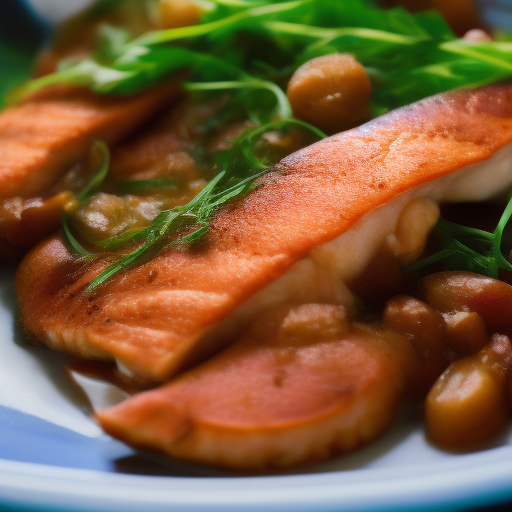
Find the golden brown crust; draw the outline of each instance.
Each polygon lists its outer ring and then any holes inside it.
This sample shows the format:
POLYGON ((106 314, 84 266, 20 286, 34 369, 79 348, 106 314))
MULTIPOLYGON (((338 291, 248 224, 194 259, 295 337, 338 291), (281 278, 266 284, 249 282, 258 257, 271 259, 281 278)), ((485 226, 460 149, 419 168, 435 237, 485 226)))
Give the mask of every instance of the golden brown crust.
MULTIPOLYGON (((333 455, 353 450, 374 440, 390 423, 395 413, 404 385, 404 377, 401 366, 415 359, 408 340, 391 331, 366 329, 355 325, 348 334, 336 334, 325 339, 317 336, 295 339, 248 334, 217 356, 159 388, 139 394, 114 407, 98 412, 97 418, 108 433, 134 446, 162 451, 169 455, 199 462, 240 469, 263 469, 271 467, 287 467, 295 464, 320 461, 333 455)), ((336 307, 325 305, 307 305, 320 310, 336 307)))
POLYGON ((281 171, 267 176, 263 185, 239 205, 219 214, 212 224, 210 232, 200 251, 165 250, 152 260, 113 279, 97 291, 92 302, 82 293, 84 287, 107 263, 100 261, 90 266, 74 262, 57 237, 43 243, 26 258, 18 271, 16 285, 26 329, 54 348, 73 342, 78 353, 109 353, 138 375, 153 380, 164 380, 178 370, 201 337, 252 295, 282 275, 315 247, 346 232, 365 214, 403 192, 460 168, 486 159, 512 140, 512 84, 501 84, 472 92, 459 91, 433 97, 386 115, 356 129, 336 135, 298 152, 283 160, 279 166, 281 171))
POLYGON ((16 196, 29 197, 45 192, 70 166, 86 156, 93 142, 100 139, 109 144, 116 144, 156 111, 159 106, 177 96, 178 90, 176 85, 167 85, 133 96, 125 97, 99 96, 81 88, 62 86, 48 88, 22 103, 0 113, 0 201, 16 196))

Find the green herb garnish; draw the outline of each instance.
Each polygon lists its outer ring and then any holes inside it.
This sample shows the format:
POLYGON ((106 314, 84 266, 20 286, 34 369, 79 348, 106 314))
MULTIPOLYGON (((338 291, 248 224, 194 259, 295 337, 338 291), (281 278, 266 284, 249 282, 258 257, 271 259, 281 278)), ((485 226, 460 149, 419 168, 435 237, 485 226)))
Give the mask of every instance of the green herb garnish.
MULTIPOLYGON (((198 195, 187 204, 163 211, 154 219, 148 227, 122 233, 107 240, 94 244, 101 250, 124 252, 88 285, 89 292, 122 270, 134 264, 144 257, 150 257, 165 246, 175 246, 188 245, 196 242, 208 232, 211 220, 216 210, 227 203, 243 197, 256 187, 256 180, 270 171, 276 162, 263 151, 259 151, 259 144, 266 133, 283 131, 293 128, 308 130, 319 139, 326 136, 323 132, 299 120, 288 119, 247 130, 234 140, 230 149, 218 156, 223 169, 206 186, 198 195)), ((77 203, 82 203, 92 196, 108 171, 108 151, 103 143, 96 143, 94 151, 100 150, 103 156, 100 168, 86 188, 76 196, 77 203)), ((97 255, 84 248, 73 235, 69 227, 69 212, 64 212, 63 217, 64 234, 71 249, 83 257, 93 257, 97 255)))
MULTIPOLYGON (((457 39, 442 17, 432 12, 413 15, 400 8, 381 10, 362 0, 292 0, 282 1, 260 0, 216 0, 212 9, 203 15, 202 23, 194 26, 150 32, 133 39, 127 31, 104 25, 100 30, 100 41, 94 54, 80 62, 64 63, 57 73, 29 82, 12 95, 13 100, 40 87, 54 83, 69 82, 87 86, 99 93, 129 94, 150 87, 176 71, 188 69, 190 81, 196 83, 221 82, 226 87, 252 87, 255 95, 265 89, 274 93, 278 102, 280 94, 273 83, 268 81, 261 63, 283 72, 283 83, 298 66, 314 57, 335 52, 351 53, 367 68, 373 80, 372 106, 375 113, 381 113, 437 93, 461 87, 475 87, 512 76, 512 43, 507 41, 475 43, 457 39)), ((111 2, 101 2, 102 10, 111 2)))
MULTIPOLYGON (((248 118, 258 126, 237 138, 229 151, 217 156, 220 173, 188 204, 161 212, 147 228, 123 233, 95 245, 104 250, 119 251, 123 254, 89 285, 91 290, 121 270, 169 244, 191 244, 206 234, 213 214, 221 206, 244 195, 254 188, 257 179, 270 170, 275 162, 259 155, 257 147, 265 133, 299 125, 323 137, 315 128, 291 119, 292 112, 283 89, 294 70, 311 58, 335 52, 353 54, 366 68, 372 80, 373 93, 371 103, 374 114, 379 114, 437 93, 461 87, 475 87, 512 76, 512 42, 471 43, 457 39, 442 17, 435 13, 411 14, 401 8, 379 10, 368 0, 212 0, 199 25, 150 32, 135 38, 126 30, 106 25, 99 27, 97 48, 88 58, 71 62, 63 62, 56 73, 29 82, 12 94, 11 99, 15 100, 41 87, 57 83, 70 83, 86 86, 100 94, 128 94, 147 89, 179 71, 186 71, 185 89, 199 95, 209 95, 221 90, 231 98, 222 115, 227 119, 238 116, 248 118)), ((64 230, 74 251, 85 256, 87 252, 73 237, 65 217, 64 230)), ((122 0, 101 0, 94 15, 100 15, 122 0)), ((472 249, 455 239, 446 251, 464 252, 460 245, 472 249)), ((155 184, 129 184, 140 191, 155 184)))
POLYGON ((72 214, 72 210, 76 210, 79 206, 97 192, 100 186, 106 177, 110 164, 110 155, 107 145, 102 141, 96 141, 91 148, 90 156, 90 160, 94 160, 96 165, 97 169, 93 174, 91 179, 81 192, 75 195, 74 201, 70 202, 73 207, 65 207, 62 214, 62 221, 63 231, 69 247, 77 254, 83 257, 88 257, 96 255, 85 249, 75 237, 72 232, 69 225, 70 217, 72 214))
POLYGON ((506 207, 494 232, 492 233, 482 230, 463 226, 441 218, 433 231, 441 241, 443 248, 434 254, 422 260, 401 269, 406 272, 418 270, 443 260, 447 269, 465 270, 485 275, 496 279, 500 268, 512 272, 512 265, 503 255, 501 251, 504 231, 512 215, 512 197, 506 207))

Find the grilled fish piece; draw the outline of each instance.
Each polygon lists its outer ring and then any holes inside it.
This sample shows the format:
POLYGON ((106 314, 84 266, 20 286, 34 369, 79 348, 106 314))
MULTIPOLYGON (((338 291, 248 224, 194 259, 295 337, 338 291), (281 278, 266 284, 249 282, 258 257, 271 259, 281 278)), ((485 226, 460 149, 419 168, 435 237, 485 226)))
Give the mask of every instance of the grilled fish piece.
POLYGON ((63 190, 51 191, 56 182, 73 166, 85 158, 95 140, 102 139, 109 145, 115 145, 130 134, 161 108, 179 96, 178 83, 168 83, 144 93, 128 97, 98 96, 85 89, 69 86, 55 86, 40 91, 22 103, 0 112, 0 199, 3 203, 0 219, 0 230, 3 239, 14 246, 25 247, 36 242, 56 228, 63 201, 53 200, 54 205, 47 204, 46 208, 34 203, 48 197, 49 193, 59 193, 63 190), (21 214, 8 215, 9 210, 16 207, 5 202, 14 199, 19 201, 35 199, 27 208, 39 208, 39 216, 50 216, 50 226, 41 227, 40 239, 37 232, 27 240, 23 233, 19 233, 24 227, 21 221, 21 214))
POLYGON ((72 165, 86 156, 93 142, 99 139, 104 140, 109 146, 117 143, 129 134, 149 117, 169 99, 177 96, 177 85, 168 85, 134 96, 124 97, 98 96, 84 89, 66 86, 50 88, 17 106, 5 110, 0 115, 0 199, 7 199, 15 196, 32 197, 45 191, 72 165))
POLYGON ((34 338, 56 349, 67 350, 87 358, 112 359, 136 377, 160 382, 227 345, 262 310, 283 302, 324 302, 344 305, 349 312, 355 306, 345 284, 362 270, 388 236, 393 234, 403 208, 416 197, 436 201, 473 201, 485 199, 512 185, 512 84, 500 84, 473 91, 459 91, 432 97, 384 116, 358 128, 331 137, 286 157, 258 188, 240 204, 218 213, 200 250, 166 249, 148 262, 111 279, 91 295, 83 292, 85 287, 108 264, 107 255, 90 264, 77 261, 57 236, 47 241, 31 252, 20 266, 16 281, 20 309, 25 328, 34 338))
POLYGON ((116 406, 96 413, 101 425, 108 433, 136 447, 157 450, 179 458, 237 469, 262 469, 286 467, 299 463, 314 462, 355 449, 372 441, 387 427, 394 416, 407 380, 404 369, 417 363, 414 351, 408 340, 392 331, 355 324, 349 327, 343 307, 323 304, 307 304, 298 307, 284 308, 258 319, 251 330, 231 346, 210 360, 156 389, 140 393, 116 406))

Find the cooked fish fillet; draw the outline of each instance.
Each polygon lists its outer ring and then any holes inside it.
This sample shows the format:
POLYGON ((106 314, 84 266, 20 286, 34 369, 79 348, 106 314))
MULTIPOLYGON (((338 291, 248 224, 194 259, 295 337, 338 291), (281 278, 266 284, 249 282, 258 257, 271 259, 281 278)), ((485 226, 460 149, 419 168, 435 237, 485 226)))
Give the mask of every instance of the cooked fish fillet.
POLYGON ((415 366, 415 354, 408 340, 394 332, 356 324, 349 328, 342 308, 330 305, 307 304, 258 319, 257 326, 220 354, 159 388, 139 394, 114 407, 100 411, 97 416, 105 431, 137 447, 155 449, 180 458, 232 468, 261 469, 316 461, 357 448, 372 441, 387 427, 394 416, 407 379, 403 368, 415 366), (272 333, 271 324, 278 327, 272 333), (308 323, 309 330, 302 328, 308 323))
POLYGON ((127 97, 98 96, 84 89, 65 86, 53 87, 37 94, 32 98, 0 113, 0 201, 17 196, 28 198, 43 193, 72 165, 84 158, 95 140, 101 139, 110 144, 116 144, 152 115, 165 103, 178 95, 178 88, 174 83, 133 96, 127 97))
POLYGON ((512 84, 501 84, 474 91, 459 91, 436 96, 393 112, 356 129, 331 137, 283 159, 276 171, 263 179, 263 185, 238 205, 217 214, 201 251, 167 249, 146 263, 112 279, 90 296, 84 293, 85 286, 107 265, 106 257, 88 265, 76 260, 57 236, 34 249, 21 264, 15 281, 25 330, 48 346, 92 358, 115 359, 118 365, 140 378, 161 382, 188 365, 207 356, 232 340, 259 311, 280 302, 330 302, 351 308, 351 295, 345 284, 366 266, 384 239, 394 233, 399 215, 407 203, 417 196, 436 201, 483 200, 512 185, 512 84))

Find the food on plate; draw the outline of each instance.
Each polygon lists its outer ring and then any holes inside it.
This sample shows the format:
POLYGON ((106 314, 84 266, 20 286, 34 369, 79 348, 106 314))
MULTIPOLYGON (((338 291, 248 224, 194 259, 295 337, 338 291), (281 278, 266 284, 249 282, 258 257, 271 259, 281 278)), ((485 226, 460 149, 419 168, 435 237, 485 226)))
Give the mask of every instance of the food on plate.
MULTIPOLYGON (((435 97, 386 115, 356 129, 342 133, 308 147, 282 160, 262 185, 237 206, 217 213, 201 246, 195 250, 163 249, 150 261, 115 276, 88 293, 86 287, 109 265, 109 253, 84 263, 75 259, 59 236, 44 242, 22 262, 16 281, 24 327, 38 339, 55 348, 63 347, 84 357, 113 358, 137 377, 157 381, 166 380, 177 371, 226 345, 261 310, 286 301, 335 302, 353 310, 356 304, 346 285, 358 276, 379 250, 387 237, 394 234, 397 221, 406 204, 419 197, 439 202, 445 200, 483 200, 512 185, 508 156, 512 139, 510 107, 511 85, 491 86, 473 93, 463 91, 435 97), (485 179, 491 171, 494 180, 485 179)), ((396 250, 399 255, 404 249, 398 242, 396 250)))
POLYGON ((107 432, 135 446, 161 450, 171 455, 200 462, 243 469, 260 469, 312 462, 368 444, 386 428, 393 418, 407 382, 406 375, 417 362, 412 348, 407 339, 394 332, 355 324, 350 327, 344 307, 325 304, 306 304, 294 307, 286 306, 262 315, 244 336, 217 356, 160 387, 137 395, 115 407, 97 413, 100 423, 107 432))
POLYGON ((490 342, 479 352, 453 362, 434 384, 427 397, 425 405, 425 411, 427 431, 430 438, 440 445, 454 449, 465 450, 475 447, 503 432, 509 421, 506 380, 510 370, 512 354, 512 347, 508 336, 494 334, 490 342))
POLYGON ((169 85, 133 96, 118 98, 107 98, 92 94, 90 91, 75 87, 57 86, 34 96, 18 105, 0 112, 0 184, 1 188, 0 225, 4 260, 14 251, 28 248, 58 227, 63 206, 70 198, 71 190, 80 184, 81 175, 80 170, 72 167, 83 162, 95 140, 101 139, 112 146, 126 137, 164 105, 178 95, 177 86, 169 85))
MULTIPOLYGON (((126 0, 117 2, 100 1, 57 30, 52 47, 46 50, 36 72, 38 77, 13 93, 10 100, 23 102, 0 114, 0 121, 12 125, 10 118, 27 114, 38 97, 51 97, 56 91, 48 86, 85 86, 100 94, 127 95, 150 88, 178 71, 186 72, 185 88, 201 102, 211 95, 225 94, 230 97, 225 109, 216 117, 226 123, 250 121, 259 126, 277 118, 289 119, 294 108, 297 117, 312 121, 330 132, 348 128, 370 117, 436 93, 462 86, 488 83, 509 77, 508 43, 466 42, 457 39, 441 17, 423 13, 413 16, 400 9, 378 10, 361 1, 351 2, 314 1, 256 2, 204 5, 185 0, 126 0), (340 76, 341 60, 345 69, 341 89, 330 95, 327 77, 340 76), (313 83, 312 63, 322 63, 325 80, 313 83), (310 117, 312 103, 323 116, 310 117), (295 70, 288 92, 290 103, 283 90, 295 70), (324 91, 323 96, 307 97, 315 89, 324 91), (353 82, 347 87, 348 75, 353 82)), ((93 136, 115 143, 157 110, 163 110, 164 106, 154 93, 146 92, 153 101, 140 115, 118 125, 119 134, 88 129, 88 120, 81 117, 72 119, 77 132, 68 131, 70 153, 64 158, 65 150, 52 151, 63 155, 56 163, 57 170, 42 180, 40 174, 27 169, 23 176, 33 176, 29 190, 6 189, 1 211, 4 253, 19 254, 48 234, 56 225, 56 219, 72 193, 77 193, 82 180, 74 178, 93 136)), ((17 163, 20 147, 11 144, 2 148, 4 173, 14 177, 26 166, 17 163)), ((49 140, 61 141, 58 124, 37 124, 49 140)), ((50 149, 27 145, 27 155, 40 151, 39 159, 50 149)), ((65 112, 40 114, 57 121, 65 112)), ((13 125, 16 134, 28 127, 13 125)))
MULTIPOLYGON (((457 450, 481 446, 507 425, 509 395, 511 294, 508 221, 512 212, 512 202, 478 229, 455 223, 444 204, 498 200, 503 205, 512 186, 512 94, 509 43, 457 39, 436 14, 410 15, 401 10, 379 11, 361 2, 316 2, 215 3, 196 25, 147 32, 132 39, 118 27, 102 28, 102 46, 90 56, 26 84, 15 94, 25 102, 63 84, 86 85, 98 95, 141 94, 176 72, 185 92, 179 102, 163 109, 158 119, 114 148, 96 141, 89 156, 90 181, 63 201, 62 230, 33 248, 17 270, 16 287, 22 321, 31 340, 87 358, 112 362, 111 373, 131 391, 153 387, 95 415, 106 431, 133 445, 158 450, 180 458, 234 468, 261 469, 315 461, 368 444, 386 429, 404 399, 427 399, 427 430, 432 441, 457 450), (479 426, 473 404, 485 403, 496 426, 472 436, 457 430, 459 424, 479 426), (445 429, 443 419, 460 413, 464 419, 445 429)), ((185 13, 187 2, 165 7, 185 13)))
POLYGON ((360 122, 369 116, 368 107, 371 94, 371 82, 365 69, 352 55, 335 53, 311 59, 297 69, 289 81, 287 88, 287 95, 295 116, 316 126, 328 133, 337 133, 360 122))
MULTIPOLYGON (((239 205, 217 214, 203 243, 197 250, 164 249, 151 260, 114 277, 87 293, 86 288, 108 264, 108 255, 93 262, 78 262, 59 238, 52 238, 31 252, 21 265, 17 277, 17 290, 25 327, 38 339, 55 348, 65 349, 85 357, 114 358, 127 375, 135 379, 165 381, 175 373, 226 345, 256 319, 256 315, 284 303, 327 303, 343 306, 349 317, 357 316, 357 300, 345 284, 357 278, 391 235, 398 258, 417 257, 418 248, 411 249, 410 241, 395 231, 403 212, 416 212, 413 201, 421 200, 434 219, 424 216, 430 230, 438 217, 429 201, 483 199, 510 187, 512 180, 509 164, 511 125, 508 101, 497 101, 511 97, 510 86, 493 86, 474 92, 459 92, 435 97, 381 117, 368 125, 334 136, 281 160, 279 176, 271 176, 239 205), (305 201, 309 204, 304 216, 296 215, 305 201), (481 181, 491 173, 494 179, 484 188, 481 181)), ((262 444, 254 444, 262 459, 254 460, 246 454, 233 461, 215 452, 198 455, 193 441, 189 453, 167 445, 171 440, 150 434, 164 425, 152 425, 152 414, 145 415, 144 399, 166 401, 167 391, 181 388, 182 382, 215 379, 215 372, 232 358, 230 350, 165 386, 98 415, 108 430, 137 445, 163 448, 175 455, 239 467, 275 465, 273 450, 280 450, 278 441, 263 434, 266 428, 271 429, 273 418, 261 418, 262 444), (139 421, 147 421, 148 436, 142 435, 139 421), (113 418, 118 410, 124 427, 113 418), (129 422, 123 410, 134 410, 129 422), (214 367, 214 376, 204 369, 214 367)), ((423 387, 430 385, 448 364, 442 349, 440 355, 416 363, 423 387)), ((392 417, 399 394, 397 390, 389 399, 371 439, 392 417)), ((330 453, 326 447, 310 447, 305 439, 305 452, 296 460, 311 460, 330 453)), ((437 318, 452 311, 426 293, 426 300, 438 309, 437 318)), ((477 312, 491 330, 503 327, 477 308, 477 312)), ((188 415, 186 421, 173 411, 176 422, 196 425, 188 415)), ((419 253, 426 242, 428 230, 418 237, 419 253)), ((199 445, 204 434, 208 445, 215 442, 198 427, 199 445)), ((195 405, 177 405, 169 398, 169 411, 181 406, 187 410, 195 405)), ((415 344, 432 343, 417 336, 415 344)), ((247 386, 237 379, 242 395, 247 386)), ((202 425, 202 408, 198 408, 198 422, 202 425)), ((406 370, 395 367, 396 378, 406 370)), ((198 396, 199 405, 211 400, 198 396)), ((425 352, 436 354, 428 344, 425 352)), ((251 363, 252 351, 244 354, 251 363)), ((314 412, 326 420, 321 409, 314 412)), ((228 418, 224 427, 231 432, 228 418)), ((332 343, 344 341, 333 336, 332 343)), ((211 419, 220 430, 219 420, 211 419)), ((253 383, 247 370, 243 374, 253 383)))

